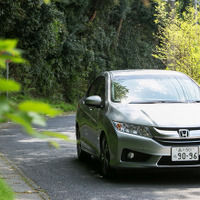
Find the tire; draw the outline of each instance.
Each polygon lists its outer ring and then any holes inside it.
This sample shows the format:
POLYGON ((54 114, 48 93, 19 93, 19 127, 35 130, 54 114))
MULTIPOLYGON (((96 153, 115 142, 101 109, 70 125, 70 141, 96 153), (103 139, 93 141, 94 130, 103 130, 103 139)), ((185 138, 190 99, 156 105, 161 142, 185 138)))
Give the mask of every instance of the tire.
POLYGON ((113 177, 114 173, 113 169, 110 166, 110 156, 108 144, 107 140, 105 135, 102 136, 100 147, 101 146, 100 160, 101 164, 101 172, 103 177, 105 178, 109 178, 113 177))
POLYGON ((80 134, 79 127, 76 127, 76 137, 77 151, 77 156, 80 161, 86 160, 89 159, 89 154, 82 150, 80 138, 80 134))

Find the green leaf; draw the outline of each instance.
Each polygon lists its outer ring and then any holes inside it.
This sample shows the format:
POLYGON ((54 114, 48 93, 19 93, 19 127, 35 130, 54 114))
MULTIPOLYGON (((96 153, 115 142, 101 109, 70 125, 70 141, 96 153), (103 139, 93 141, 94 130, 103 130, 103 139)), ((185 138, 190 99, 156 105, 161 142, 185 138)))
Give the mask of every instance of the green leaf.
POLYGON ((9 39, 5 40, 0 40, 0 66, 4 68, 6 67, 6 64, 5 64, 7 60, 10 60, 10 62, 19 63, 29 63, 26 60, 21 57, 22 52, 23 51, 16 48, 18 41, 19 40, 13 39, 9 39))
POLYGON ((27 113, 28 115, 31 119, 31 123, 36 125, 43 126, 43 127, 47 125, 46 124, 45 120, 42 116, 35 112, 29 112, 27 113))
POLYGON ((12 80, 0 79, 0 92, 8 92, 6 91, 11 92, 16 92, 20 91, 20 84, 12 80))
POLYGON ((6 64, 5 61, 0 58, 0 67, 5 68, 6 68, 6 64))
MULTIPOLYGON (((12 55, 10 55, 0 54, 0 61, 4 63, 8 62, 6 61, 17 63, 24 63, 29 64, 28 61, 27 61, 24 59, 20 57, 20 55, 16 55, 17 50, 16 52, 15 50, 15 53, 12 55)), ((12 54, 9 52, 8 52, 8 53, 12 54)), ((19 52, 17 53, 19 54, 19 52)))
POLYGON ((21 112, 16 112, 18 113, 10 114, 11 113, 6 114, 6 117, 13 121, 13 122, 18 124, 22 126, 26 131, 28 133, 32 135, 34 134, 34 130, 31 125, 31 120, 29 116, 25 113, 21 112))
POLYGON ((24 128, 27 133, 34 137, 41 138, 39 139, 43 139, 47 138, 47 136, 37 131, 33 128, 31 124, 34 120, 33 116, 30 117, 29 114, 31 113, 21 112, 15 112, 17 113, 9 114, 11 113, 6 114, 6 117, 12 121, 13 122, 20 125, 24 128))
POLYGON ((55 132, 45 131, 41 133, 47 136, 58 138, 62 139, 66 141, 70 141, 69 140, 68 136, 67 136, 63 134, 62 134, 55 132))
POLYGON ((6 97, 0 97, 0 116, 2 116, 2 114, 9 111, 10 109, 9 103, 6 97))
POLYGON ((50 0, 42 0, 44 1, 44 3, 48 4, 52 1, 50 0))
POLYGON ((62 112, 59 110, 54 109, 49 106, 51 105, 42 102, 36 101, 25 101, 19 104, 19 109, 22 111, 30 111, 34 112, 48 115, 52 117, 57 115, 62 112))
POLYGON ((11 187, 1 178, 0 179, 0 196, 2 200, 9 200, 7 199, 11 200, 14 200, 15 198, 15 194, 11 187))
POLYGON ((14 39, 10 39, 2 40, 0 38, 0 51, 11 51, 12 54, 13 49, 15 49, 17 45, 18 41, 19 40, 14 39))
POLYGON ((49 141, 49 144, 54 147, 57 148, 61 147, 60 146, 57 142, 53 141, 49 141))
POLYGON ((30 63, 26 60, 20 57, 15 57, 11 58, 12 62, 17 63, 29 64, 30 63))

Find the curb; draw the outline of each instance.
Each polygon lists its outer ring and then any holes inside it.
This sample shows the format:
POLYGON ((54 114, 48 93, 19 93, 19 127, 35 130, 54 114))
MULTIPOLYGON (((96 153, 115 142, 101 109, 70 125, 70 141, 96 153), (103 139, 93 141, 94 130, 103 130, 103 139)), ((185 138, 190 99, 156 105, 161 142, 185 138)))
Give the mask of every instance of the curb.
POLYGON ((11 122, 6 122, 4 123, 0 123, 0 129, 6 128, 14 124, 11 122))
POLYGON ((16 197, 16 200, 50 200, 50 199, 44 191, 38 186, 29 178, 23 173, 23 171, 18 168, 12 161, 7 158, 6 157, 4 154, 0 153, 0 178, 3 178, 5 181, 12 189, 15 193, 16 197))

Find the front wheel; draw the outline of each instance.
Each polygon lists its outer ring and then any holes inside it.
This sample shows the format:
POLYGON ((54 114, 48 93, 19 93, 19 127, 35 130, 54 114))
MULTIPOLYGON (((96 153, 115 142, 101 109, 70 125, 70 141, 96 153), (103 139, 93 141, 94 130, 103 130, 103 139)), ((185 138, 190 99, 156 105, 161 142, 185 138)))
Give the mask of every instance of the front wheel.
POLYGON ((103 177, 107 178, 111 178, 109 177, 113 176, 113 170, 110 166, 110 156, 109 149, 106 137, 104 134, 101 140, 101 151, 100 156, 101 168, 101 172, 103 176, 103 177))

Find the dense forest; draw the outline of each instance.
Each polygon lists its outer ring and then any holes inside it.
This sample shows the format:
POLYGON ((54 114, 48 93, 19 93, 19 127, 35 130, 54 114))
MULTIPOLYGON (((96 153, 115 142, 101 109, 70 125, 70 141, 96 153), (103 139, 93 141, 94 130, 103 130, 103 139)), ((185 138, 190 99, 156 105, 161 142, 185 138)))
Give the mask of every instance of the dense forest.
MULTIPOLYGON (((29 64, 20 64, 10 63, 10 76, 14 79, 22 84, 22 93, 26 95, 31 95, 34 97, 45 97, 54 100, 64 100, 72 103, 82 96, 88 85, 98 74, 105 70, 124 69, 143 69, 150 68, 161 69, 166 67, 160 61, 152 56, 156 46, 159 42, 153 34, 157 32, 157 26, 154 22, 155 7, 156 1, 128 0, 70 0, 52 1, 51 4, 45 4, 40 0, 0 0, 0 38, 17 38, 19 41, 18 48, 23 50, 23 57, 29 61, 29 64)), ((182 1, 183 9, 189 1, 182 1)))

